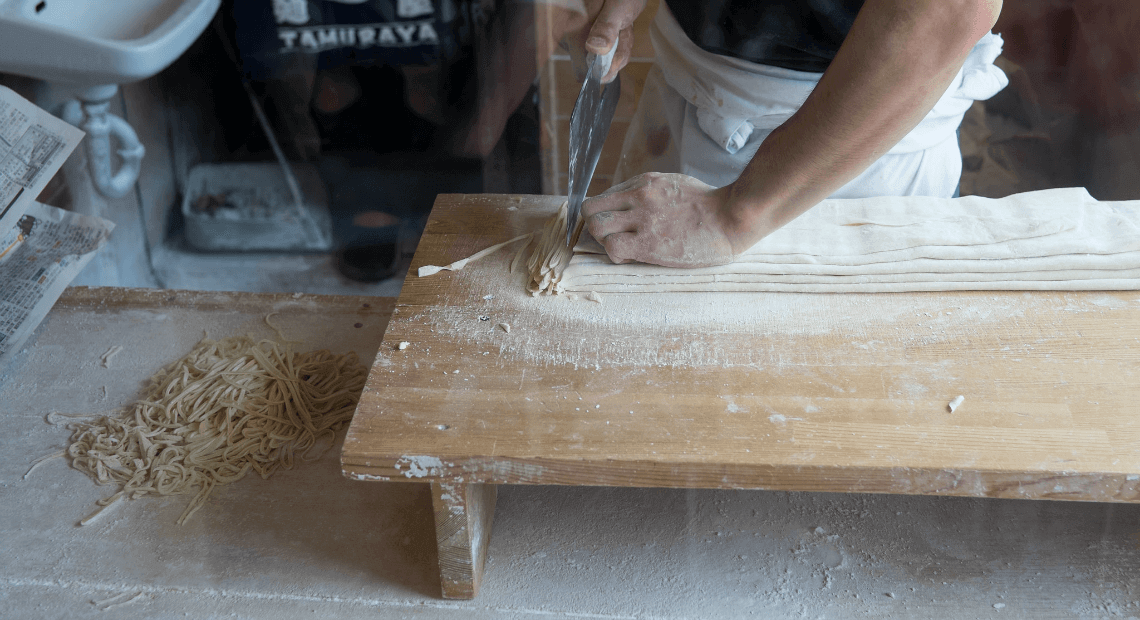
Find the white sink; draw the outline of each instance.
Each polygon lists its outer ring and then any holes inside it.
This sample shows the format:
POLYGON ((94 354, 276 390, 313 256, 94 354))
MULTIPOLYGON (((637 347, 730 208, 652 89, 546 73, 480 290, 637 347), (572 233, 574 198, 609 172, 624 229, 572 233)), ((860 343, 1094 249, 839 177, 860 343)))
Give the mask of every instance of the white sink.
MULTIPOLYGON (((67 99, 58 107, 61 118, 84 130, 89 175, 65 164, 65 172, 72 187, 80 187, 88 179, 102 197, 114 199, 127 195, 136 183, 145 149, 128 122, 108 112, 109 103, 121 84, 149 78, 174 63, 204 31, 219 8, 221 0, 0 0, 0 72, 22 75, 49 83, 55 91, 75 99, 67 99), (120 165, 117 171, 112 168, 116 159, 120 165)), ((91 206, 91 212, 98 215, 98 206, 91 206)))
POLYGON ((83 86, 122 84, 151 77, 173 63, 205 29, 218 9, 221 0, 0 0, 0 72, 12 73, 56 83, 83 86))

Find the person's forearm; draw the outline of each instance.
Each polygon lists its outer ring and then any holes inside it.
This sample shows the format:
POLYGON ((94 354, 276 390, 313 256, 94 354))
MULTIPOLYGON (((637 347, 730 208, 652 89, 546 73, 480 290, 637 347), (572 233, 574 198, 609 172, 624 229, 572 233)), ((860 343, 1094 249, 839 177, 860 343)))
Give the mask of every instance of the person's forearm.
POLYGON ((484 157, 492 150, 501 135, 510 116, 516 110, 533 83, 537 74, 537 67, 544 65, 567 30, 581 28, 586 16, 559 6, 538 2, 509 1, 504 3, 496 14, 486 37, 486 44, 477 51, 479 92, 476 110, 470 121, 469 139, 463 150, 469 154, 484 157))
POLYGON ((507 1, 494 15, 485 37, 476 41, 475 59, 478 64, 476 70, 478 87, 474 107, 465 132, 467 139, 461 150, 467 154, 486 158, 499 138, 508 119, 532 84, 535 76, 535 49, 533 4, 507 1))
POLYGON ((795 218, 856 177, 891 148, 926 116, 953 80, 974 44, 993 26, 1001 9, 1001 0, 867 0, 833 62, 799 111, 765 140, 738 180, 722 189, 734 252, 738 254, 772 231, 795 218))

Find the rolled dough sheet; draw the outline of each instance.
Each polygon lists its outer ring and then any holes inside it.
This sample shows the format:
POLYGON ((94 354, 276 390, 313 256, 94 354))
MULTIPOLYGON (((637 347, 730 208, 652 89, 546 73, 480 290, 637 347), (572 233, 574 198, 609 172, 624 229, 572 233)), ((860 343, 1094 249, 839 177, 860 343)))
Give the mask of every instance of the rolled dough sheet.
POLYGON ((611 292, 693 291, 886 292, 976 290, 1140 290, 1140 201, 1098 202, 1081 187, 1023 193, 1000 199, 973 197, 942 199, 919 197, 888 197, 852 200, 826 200, 760 242, 728 265, 701 269, 675 269, 643 264, 616 265, 608 260, 600 243, 583 234, 557 284, 557 290, 611 292))

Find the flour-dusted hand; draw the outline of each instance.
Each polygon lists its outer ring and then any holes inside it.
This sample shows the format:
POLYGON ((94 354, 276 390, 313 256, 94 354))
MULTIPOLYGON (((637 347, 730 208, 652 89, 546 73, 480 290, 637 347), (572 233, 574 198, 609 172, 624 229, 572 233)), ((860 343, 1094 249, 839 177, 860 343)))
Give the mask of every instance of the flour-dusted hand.
POLYGON ((687 175, 650 172, 636 176, 598 196, 585 200, 582 209, 588 231, 605 247, 610 258, 616 263, 637 261, 670 267, 693 268, 728 264, 743 248, 733 248, 739 226, 730 214, 724 192, 687 175))
POLYGON ((646 7, 646 0, 585 0, 587 15, 586 26, 569 35, 571 55, 580 78, 584 77, 585 65, 584 58, 587 51, 601 56, 608 53, 613 46, 617 46, 610 70, 602 79, 603 83, 609 83, 629 61, 633 44, 633 23, 646 7))

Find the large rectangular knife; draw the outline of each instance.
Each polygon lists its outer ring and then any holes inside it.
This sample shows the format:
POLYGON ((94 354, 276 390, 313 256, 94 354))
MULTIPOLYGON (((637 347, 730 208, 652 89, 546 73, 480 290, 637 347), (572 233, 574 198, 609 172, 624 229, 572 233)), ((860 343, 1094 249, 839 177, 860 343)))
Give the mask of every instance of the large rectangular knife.
POLYGON ((620 96, 620 80, 617 76, 608 84, 602 84, 601 80, 609 71, 617 44, 605 56, 587 55, 588 71, 571 116, 569 138, 568 220, 567 245, 572 245, 583 201, 594 172, 620 96))

